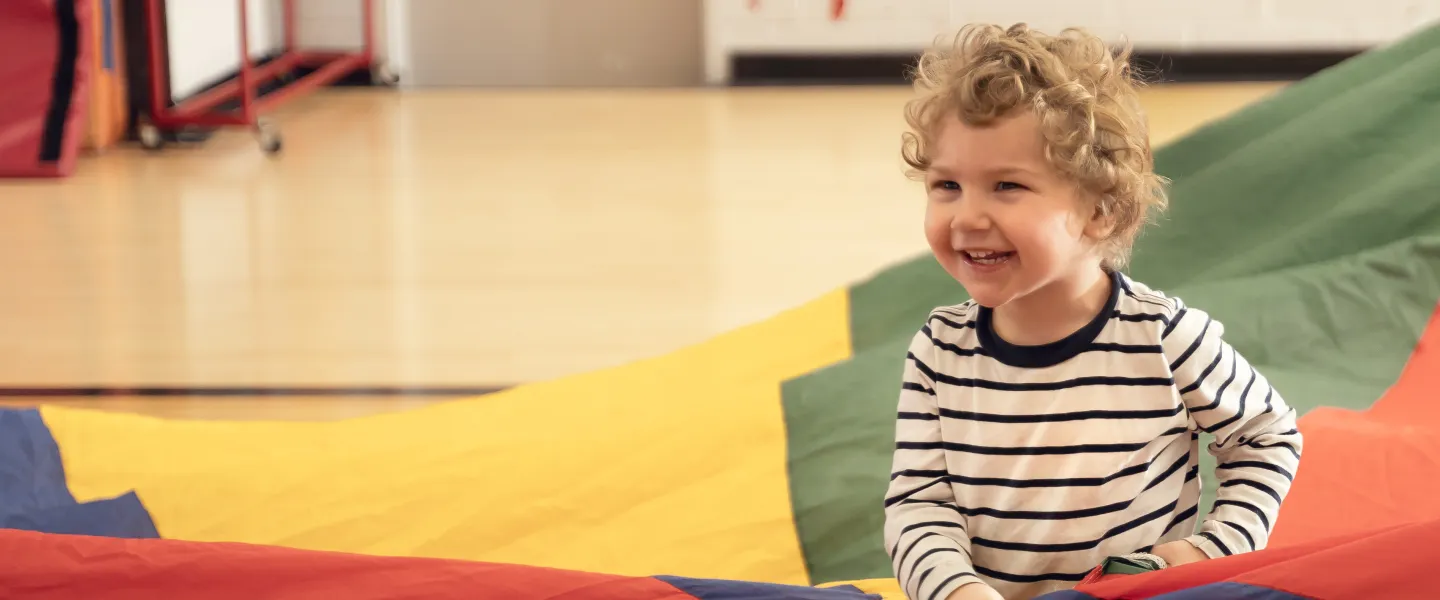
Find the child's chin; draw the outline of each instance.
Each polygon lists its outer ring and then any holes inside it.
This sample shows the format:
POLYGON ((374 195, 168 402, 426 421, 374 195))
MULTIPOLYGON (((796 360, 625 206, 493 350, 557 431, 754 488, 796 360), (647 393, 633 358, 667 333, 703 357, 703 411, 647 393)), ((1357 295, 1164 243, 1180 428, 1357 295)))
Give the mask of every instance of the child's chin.
POLYGON ((1013 300, 1017 296, 1012 289, 1012 282, 1011 278, 987 277, 977 277, 972 274, 962 271, 956 274, 956 279, 976 303, 990 309, 994 309, 1013 300))
POLYGON ((971 287, 967 286, 966 289, 970 296, 978 304, 991 310, 1003 305, 1013 299, 1011 294, 1006 293, 1002 290, 991 289, 987 289, 988 286, 979 286, 971 287))

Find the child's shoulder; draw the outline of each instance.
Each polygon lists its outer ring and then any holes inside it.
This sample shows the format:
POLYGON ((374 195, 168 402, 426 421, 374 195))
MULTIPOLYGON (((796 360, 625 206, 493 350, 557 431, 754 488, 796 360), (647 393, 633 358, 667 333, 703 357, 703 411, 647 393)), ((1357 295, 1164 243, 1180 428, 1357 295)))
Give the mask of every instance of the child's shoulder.
POLYGON ((1123 274, 1112 275, 1118 287, 1114 290, 1115 302, 1115 311, 1122 319, 1124 315, 1151 315, 1162 316, 1167 319, 1181 313, 1186 307, 1183 300, 1123 274))
POLYGON ((1167 351, 1178 349, 1182 351, 1190 344, 1209 334, 1220 335, 1223 326, 1202 309, 1188 305, 1180 297, 1149 286, 1142 282, 1117 274, 1116 279, 1118 286, 1114 314, 1115 319, 1135 323, 1150 323, 1167 351))
POLYGON ((958 304, 935 307, 929 313, 922 329, 933 333, 974 331, 980 313, 979 304, 972 299, 958 304))
POLYGON ((980 310, 979 304, 971 299, 958 304, 939 306, 931 309, 920 328, 911 340, 911 350, 921 349, 928 350, 932 348, 960 348, 980 345, 975 336, 980 310))

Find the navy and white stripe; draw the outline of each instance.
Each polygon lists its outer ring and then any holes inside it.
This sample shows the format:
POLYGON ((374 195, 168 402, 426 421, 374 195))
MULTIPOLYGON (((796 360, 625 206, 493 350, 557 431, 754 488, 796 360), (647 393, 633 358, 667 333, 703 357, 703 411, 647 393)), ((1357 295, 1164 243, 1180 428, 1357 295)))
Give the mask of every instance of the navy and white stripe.
POLYGON ((1211 557, 1263 548, 1298 465, 1303 440, 1295 427, 1295 414, 1263 376, 1222 339, 1223 326, 1203 312, 1116 273, 1110 302, 1091 324, 1065 340, 1042 347, 1018 347, 1003 342, 989 329, 989 311, 971 302, 934 310, 910 344, 899 400, 893 470, 885 504, 885 541, 897 576, 911 599, 942 600, 965 583, 982 581, 1008 597, 1030 597, 1072 586, 1103 559, 1186 538, 1211 557), (1199 515, 1199 431, 1215 434, 1220 490, 1211 514, 1199 515))

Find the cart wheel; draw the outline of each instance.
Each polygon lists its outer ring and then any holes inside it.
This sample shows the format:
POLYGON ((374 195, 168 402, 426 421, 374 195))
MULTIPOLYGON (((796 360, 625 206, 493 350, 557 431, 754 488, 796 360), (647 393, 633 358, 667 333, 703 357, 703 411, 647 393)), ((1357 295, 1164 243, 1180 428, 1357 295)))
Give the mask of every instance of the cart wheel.
POLYGON ((262 123, 256 125, 256 135, 262 149, 265 153, 273 155, 278 153, 283 149, 282 138, 278 130, 268 123, 262 123))
POLYGON ((387 65, 381 64, 377 64, 372 67, 372 84, 379 85, 392 86, 398 84, 399 78, 387 65))
POLYGON ((140 142, 143 148, 152 151, 157 151, 164 147, 166 141, 163 134, 158 127, 148 121, 142 120, 137 124, 137 131, 140 142))

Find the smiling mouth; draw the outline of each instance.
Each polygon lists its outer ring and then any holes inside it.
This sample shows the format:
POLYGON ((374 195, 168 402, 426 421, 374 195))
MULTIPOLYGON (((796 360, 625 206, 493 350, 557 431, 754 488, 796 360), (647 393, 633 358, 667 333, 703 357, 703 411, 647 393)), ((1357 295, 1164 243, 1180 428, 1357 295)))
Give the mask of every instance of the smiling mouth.
POLYGON ((961 251, 960 254, 966 262, 976 265, 985 266, 993 266, 1005 263, 1016 254, 1012 251, 1003 252, 993 251, 961 251))

